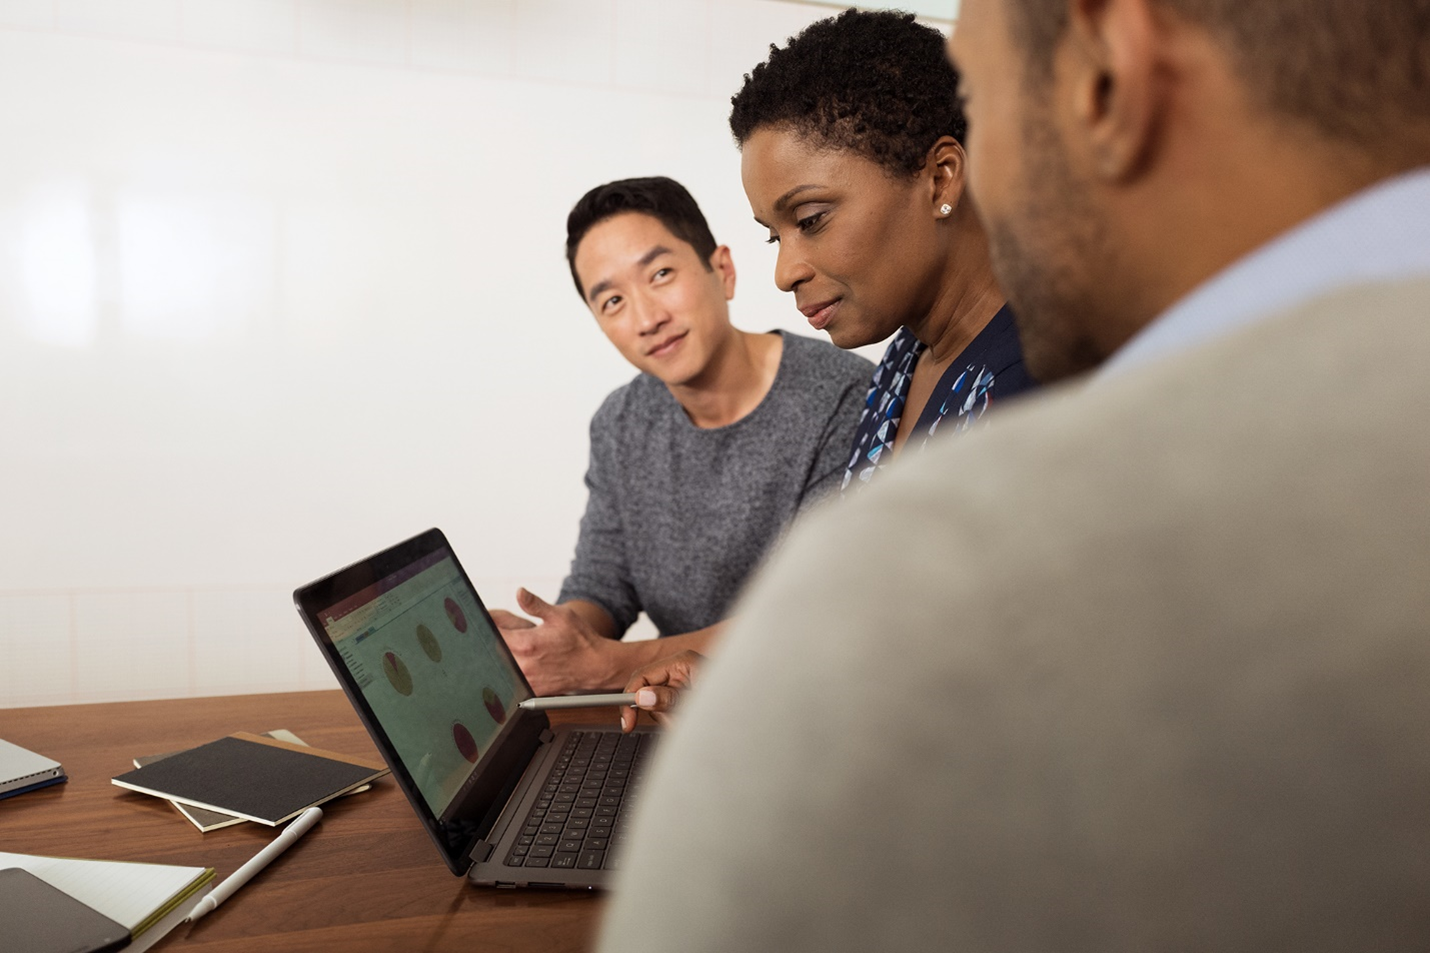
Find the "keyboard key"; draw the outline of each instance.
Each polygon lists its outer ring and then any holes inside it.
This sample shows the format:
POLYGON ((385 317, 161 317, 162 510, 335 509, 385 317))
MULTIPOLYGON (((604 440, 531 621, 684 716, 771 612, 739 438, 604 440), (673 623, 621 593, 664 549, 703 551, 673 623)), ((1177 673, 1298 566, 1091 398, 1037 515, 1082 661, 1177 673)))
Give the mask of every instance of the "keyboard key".
POLYGON ((579 864, 578 865, 580 869, 601 869, 603 863, 605 858, 606 851, 602 850, 585 850, 580 856, 579 864))
POLYGON ((552 859, 550 866, 552 868, 575 868, 580 855, 576 853, 557 853, 552 859))
POLYGON ((540 834, 535 841, 536 845, 541 846, 555 846, 560 840, 559 834, 540 834))
POLYGON ((548 867, 550 862, 550 857, 543 857, 527 856, 521 866, 530 867, 548 867))
POLYGON ((530 855, 534 857, 549 857, 553 855, 555 851, 554 846, 535 846, 529 849, 530 855))
POLYGON ((604 837, 588 837, 585 841, 585 848, 592 850, 604 850, 608 848, 609 844, 609 839, 604 837))
POLYGON ((559 841, 558 847, 558 851, 563 852, 579 852, 582 847, 582 838, 564 838, 559 841))
POLYGON ((563 824, 557 823, 545 823, 539 829, 539 833, 544 834, 560 834, 564 829, 563 824))

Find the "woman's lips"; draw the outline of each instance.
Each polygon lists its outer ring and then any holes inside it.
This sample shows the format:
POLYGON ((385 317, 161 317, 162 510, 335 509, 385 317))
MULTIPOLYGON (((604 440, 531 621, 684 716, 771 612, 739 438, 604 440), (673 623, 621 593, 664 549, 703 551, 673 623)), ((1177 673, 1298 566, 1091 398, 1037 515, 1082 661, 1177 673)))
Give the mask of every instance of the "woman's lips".
POLYGON ((831 301, 801 309, 811 326, 816 330, 823 330, 831 320, 840 303, 840 298, 831 301))

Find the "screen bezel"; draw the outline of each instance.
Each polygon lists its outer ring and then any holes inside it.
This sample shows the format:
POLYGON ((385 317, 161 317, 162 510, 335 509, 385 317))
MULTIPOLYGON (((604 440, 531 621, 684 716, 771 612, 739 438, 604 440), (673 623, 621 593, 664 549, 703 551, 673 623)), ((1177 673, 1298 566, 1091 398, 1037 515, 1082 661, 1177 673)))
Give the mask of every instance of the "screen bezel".
POLYGON ((513 703, 508 728, 502 731, 439 817, 433 812, 327 632, 321 614, 353 595, 431 555, 441 553, 451 558, 463 583, 470 589, 483 619, 493 632, 498 631, 485 605, 441 530, 433 528, 294 591, 294 602, 308 628, 393 775, 454 874, 464 874, 472 862, 469 856, 472 845, 491 830, 501 809, 550 727, 546 714, 520 709, 516 703, 535 694, 500 636, 496 643, 519 676, 518 694, 513 703))

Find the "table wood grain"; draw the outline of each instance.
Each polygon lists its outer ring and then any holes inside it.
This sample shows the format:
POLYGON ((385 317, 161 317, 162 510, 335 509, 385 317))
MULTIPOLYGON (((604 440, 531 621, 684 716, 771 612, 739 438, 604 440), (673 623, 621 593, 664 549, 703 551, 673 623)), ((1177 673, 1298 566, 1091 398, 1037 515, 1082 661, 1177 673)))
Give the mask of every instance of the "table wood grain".
MULTIPOLYGON (((328 803, 322 823, 203 921, 178 927, 155 947, 200 953, 358 951, 578 951, 591 947, 603 899, 598 894, 474 888, 449 872, 394 781, 387 776, 370 791, 328 803)), ((202 834, 165 801, 117 788, 109 779, 131 768, 132 757, 190 748, 236 731, 291 730, 311 746, 374 759, 378 754, 342 692, 334 691, 11 709, 0 709, 0 737, 62 762, 70 782, 0 801, 0 851, 215 867, 221 880, 275 836, 274 828, 247 823, 202 834)), ((552 713, 552 721, 600 723, 615 717, 609 709, 552 713)))

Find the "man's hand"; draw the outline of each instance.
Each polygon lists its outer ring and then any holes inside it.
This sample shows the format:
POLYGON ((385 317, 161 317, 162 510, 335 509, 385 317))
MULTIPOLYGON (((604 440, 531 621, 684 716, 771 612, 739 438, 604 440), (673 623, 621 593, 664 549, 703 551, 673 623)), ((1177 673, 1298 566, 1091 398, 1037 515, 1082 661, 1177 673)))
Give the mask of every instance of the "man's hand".
MULTIPOLYGON (((686 650, 643 666, 633 674, 622 691, 637 693, 637 708, 651 712, 656 721, 663 726, 668 725, 670 717, 667 713, 675 706, 681 691, 693 683, 695 673, 705 657, 694 651, 686 650)), ((637 719, 636 710, 628 707, 620 710, 621 730, 628 733, 634 729, 637 719)))
POLYGON ((534 691, 541 696, 587 691, 613 690, 620 685, 637 662, 631 655, 626 644, 603 635, 588 617, 593 609, 603 617, 605 612, 590 604, 552 605, 521 587, 517 592, 518 607, 539 621, 534 623, 504 610, 491 610, 492 617, 534 691), (584 614, 577 605, 588 610, 584 614))

